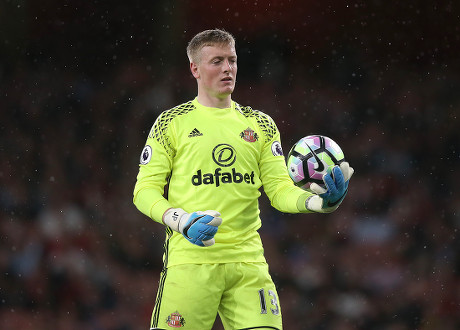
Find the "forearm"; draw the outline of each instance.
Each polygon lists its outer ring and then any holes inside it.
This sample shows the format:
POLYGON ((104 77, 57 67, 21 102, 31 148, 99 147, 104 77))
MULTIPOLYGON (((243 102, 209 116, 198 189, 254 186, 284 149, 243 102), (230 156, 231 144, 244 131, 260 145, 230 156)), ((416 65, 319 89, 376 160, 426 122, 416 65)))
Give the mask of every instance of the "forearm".
POLYGON ((267 194, 270 200, 273 207, 282 212, 287 213, 311 213, 312 211, 308 210, 305 205, 305 202, 309 196, 313 195, 313 193, 305 191, 295 186, 288 185, 282 188, 277 191, 271 195, 267 194))
POLYGON ((162 217, 166 210, 173 207, 162 195, 157 189, 151 188, 142 188, 144 189, 135 190, 133 201, 135 205, 141 212, 155 221, 163 224, 162 217))

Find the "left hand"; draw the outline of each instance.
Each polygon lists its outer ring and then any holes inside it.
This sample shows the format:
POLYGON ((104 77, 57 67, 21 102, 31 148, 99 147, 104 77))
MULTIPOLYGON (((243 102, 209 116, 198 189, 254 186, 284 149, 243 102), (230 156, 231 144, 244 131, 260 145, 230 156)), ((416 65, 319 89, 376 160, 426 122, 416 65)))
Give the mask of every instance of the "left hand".
POLYGON ((330 213, 337 209, 347 194, 348 190, 349 181, 355 170, 350 166, 348 162, 343 162, 339 165, 334 166, 330 174, 328 173, 323 176, 323 180, 326 188, 324 188, 315 183, 311 183, 310 189, 316 194, 309 197, 306 202, 306 208, 314 212, 325 213, 330 213))
POLYGON ((183 235, 187 240, 193 244, 200 246, 210 246, 215 244, 215 240, 214 237, 218 229, 218 227, 222 222, 221 214, 219 212, 212 210, 208 210, 206 211, 196 211, 191 214, 187 214, 183 222, 181 221, 179 227, 183 235))
POLYGON ((212 210, 202 211, 197 211, 190 214, 180 208, 171 208, 166 210, 163 216, 163 222, 173 230, 180 233, 191 243, 203 247, 215 244, 214 236, 222 222, 221 214, 217 211, 212 210))

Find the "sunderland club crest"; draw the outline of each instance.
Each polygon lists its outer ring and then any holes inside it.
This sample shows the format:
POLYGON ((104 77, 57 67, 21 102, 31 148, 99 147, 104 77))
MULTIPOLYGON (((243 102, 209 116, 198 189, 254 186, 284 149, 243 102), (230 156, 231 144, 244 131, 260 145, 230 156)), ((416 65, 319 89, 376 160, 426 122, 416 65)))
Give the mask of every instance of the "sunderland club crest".
POLYGON ((258 134, 252 130, 252 129, 248 127, 247 129, 240 133, 240 137, 244 140, 248 142, 254 142, 258 140, 258 134))
POLYGON ((168 316, 166 322, 168 326, 175 328, 179 328, 184 326, 185 324, 185 320, 182 316, 178 311, 176 311, 168 316))

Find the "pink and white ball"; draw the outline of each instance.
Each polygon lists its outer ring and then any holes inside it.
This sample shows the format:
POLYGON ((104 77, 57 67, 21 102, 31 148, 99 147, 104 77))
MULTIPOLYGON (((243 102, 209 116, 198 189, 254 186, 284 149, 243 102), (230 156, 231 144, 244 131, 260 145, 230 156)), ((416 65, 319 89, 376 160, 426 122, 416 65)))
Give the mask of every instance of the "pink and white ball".
POLYGON ((287 166, 289 174, 295 184, 305 190, 309 189, 311 183, 315 182, 321 186, 325 186, 322 179, 324 174, 330 172, 335 165, 338 165, 345 160, 344 153, 338 144, 330 138, 322 135, 311 135, 302 138, 293 145, 287 157, 287 166))

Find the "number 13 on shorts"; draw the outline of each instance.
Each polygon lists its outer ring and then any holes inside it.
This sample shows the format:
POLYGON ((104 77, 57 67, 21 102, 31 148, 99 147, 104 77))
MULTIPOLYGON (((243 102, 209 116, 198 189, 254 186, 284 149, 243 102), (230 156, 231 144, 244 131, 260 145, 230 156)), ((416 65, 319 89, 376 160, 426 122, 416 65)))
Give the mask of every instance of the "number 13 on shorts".
POLYGON ((275 315, 279 315, 280 313, 277 296, 275 292, 271 290, 268 290, 268 299, 266 298, 265 289, 264 290, 263 288, 258 291, 260 303, 260 313, 263 314, 267 314, 269 309, 272 314, 275 315), (267 306, 267 299, 269 303, 267 306))

